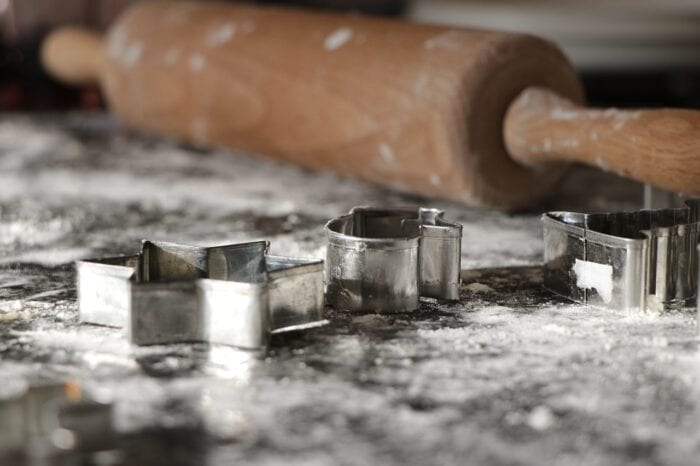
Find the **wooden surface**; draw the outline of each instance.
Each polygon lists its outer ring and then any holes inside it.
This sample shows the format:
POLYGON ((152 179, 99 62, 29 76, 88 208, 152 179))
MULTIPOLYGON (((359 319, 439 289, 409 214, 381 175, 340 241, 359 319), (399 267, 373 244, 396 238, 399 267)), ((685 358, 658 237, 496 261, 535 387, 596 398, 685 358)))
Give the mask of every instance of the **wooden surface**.
POLYGON ((227 4, 222 3, 142 2, 128 10, 109 32, 100 55, 98 39, 79 31, 61 31, 47 40, 43 60, 56 76, 72 82, 83 82, 91 75, 101 83, 112 110, 132 127, 153 134, 171 136, 200 146, 228 148, 277 158, 316 170, 328 170, 401 190, 480 205, 511 209, 526 206, 550 191, 568 162, 579 161, 673 191, 700 195, 700 113, 680 110, 622 112, 615 110, 587 110, 574 106, 582 101, 582 88, 571 66, 553 45, 534 37, 500 32, 428 26, 349 15, 337 15, 227 4))
MULTIPOLYGON (((504 207, 524 206, 548 191, 562 172, 562 167, 526 168, 510 160, 502 142, 502 119, 511 101, 528 85, 548 87, 579 102, 582 94, 578 78, 555 46, 533 37, 495 32, 414 25, 397 21, 215 3, 146 2, 135 5, 116 23, 107 36, 98 76, 113 111, 131 126, 150 133, 171 136, 203 146, 226 147, 283 159, 312 169, 332 171, 403 190, 462 201, 504 207)), ((78 50, 73 43, 64 43, 64 50, 78 50)), ((94 54, 85 59, 95 62, 94 54)))
POLYGON ((87 29, 76 27, 66 27, 53 32, 44 42, 41 49, 41 60, 45 69, 53 76, 66 83, 76 85, 94 83, 101 74, 103 65, 103 44, 101 36, 87 29))

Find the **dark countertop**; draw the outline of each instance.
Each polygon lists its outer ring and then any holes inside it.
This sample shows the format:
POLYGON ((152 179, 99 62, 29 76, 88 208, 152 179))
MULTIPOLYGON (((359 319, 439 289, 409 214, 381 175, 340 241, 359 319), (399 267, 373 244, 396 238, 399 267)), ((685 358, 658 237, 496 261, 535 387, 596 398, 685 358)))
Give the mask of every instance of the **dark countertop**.
POLYGON ((125 464, 404 464, 587 464, 690 464, 700 454, 698 359, 695 314, 688 312, 657 314, 605 311, 570 303, 542 289, 540 214, 543 209, 638 209, 641 192, 636 185, 593 170, 576 170, 547 204, 516 216, 402 195, 352 181, 232 154, 203 152, 133 135, 100 113, 34 117, 6 114, 0 118, 0 376, 3 380, 52 381, 74 378, 94 390, 104 390, 115 396, 115 417, 125 464), (228 348, 191 345, 131 349, 119 330, 77 324, 73 260, 137 251, 143 238, 209 245, 264 238, 271 240, 273 254, 324 257, 323 223, 354 205, 426 204, 447 209, 447 218, 464 224, 461 304, 425 303, 415 314, 357 315, 326 311, 331 325, 303 333, 275 337, 268 354, 261 356, 228 348))

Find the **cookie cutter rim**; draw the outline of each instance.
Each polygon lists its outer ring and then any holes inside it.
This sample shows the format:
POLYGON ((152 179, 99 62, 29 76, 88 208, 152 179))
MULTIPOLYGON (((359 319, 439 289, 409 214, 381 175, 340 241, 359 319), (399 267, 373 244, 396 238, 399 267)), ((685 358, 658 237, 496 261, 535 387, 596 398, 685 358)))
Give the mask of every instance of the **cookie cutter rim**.
POLYGON ((210 247, 191 246, 175 243, 143 240, 140 253, 132 255, 77 261, 79 316, 81 322, 114 327, 127 327, 131 343, 138 345, 196 342, 218 343, 249 349, 263 348, 267 345, 270 335, 327 325, 328 321, 323 318, 322 260, 268 255, 269 241, 259 241, 210 247), (304 288, 298 293, 292 293, 295 287, 304 288))
POLYGON ((547 289, 576 302, 612 309, 637 309, 657 311, 687 306, 697 293, 696 249, 700 232, 698 221, 700 200, 689 200, 683 208, 588 214, 573 212, 550 212, 542 215, 544 246, 544 284, 547 289))
POLYGON ((330 306, 357 311, 395 312, 412 311, 418 308, 420 296, 446 300, 459 300, 462 225, 444 220, 444 211, 438 209, 402 207, 394 208, 355 207, 347 214, 330 220, 325 226, 328 242, 325 270, 326 290, 326 301, 330 306))

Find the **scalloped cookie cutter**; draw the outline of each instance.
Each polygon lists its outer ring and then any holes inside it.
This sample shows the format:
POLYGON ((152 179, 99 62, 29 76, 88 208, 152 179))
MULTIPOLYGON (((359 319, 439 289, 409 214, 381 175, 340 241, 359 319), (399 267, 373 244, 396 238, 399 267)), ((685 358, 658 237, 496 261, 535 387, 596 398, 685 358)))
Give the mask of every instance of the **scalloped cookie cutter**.
POLYGON ((549 290, 577 302, 614 309, 664 310, 688 305, 697 293, 697 253, 700 205, 700 200, 689 200, 683 208, 588 214, 569 212, 550 212, 542 216, 544 235, 544 284, 549 290))

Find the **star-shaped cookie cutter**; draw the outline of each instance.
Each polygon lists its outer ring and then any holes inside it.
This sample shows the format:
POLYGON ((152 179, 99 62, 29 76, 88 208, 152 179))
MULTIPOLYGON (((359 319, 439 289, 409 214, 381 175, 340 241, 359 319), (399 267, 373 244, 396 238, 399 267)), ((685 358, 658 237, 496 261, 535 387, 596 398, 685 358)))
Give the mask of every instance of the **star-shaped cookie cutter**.
POLYGON ((143 345, 194 342, 207 342, 252 349, 266 347, 270 334, 321 326, 328 322, 322 318, 323 304, 323 261, 268 255, 269 242, 261 241, 212 247, 202 247, 145 240, 140 254, 77 262, 77 284, 80 322, 115 327, 126 327, 132 344, 143 345))
POLYGON ((462 225, 444 220, 444 211, 428 208, 388 208, 354 207, 349 214, 330 220, 325 227, 328 238, 326 265, 326 301, 332 307, 354 311, 395 312, 411 311, 418 308, 420 296, 446 300, 459 300, 462 225))

